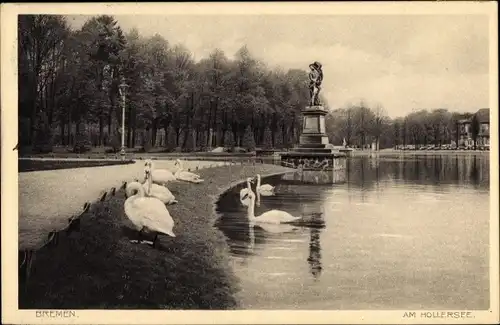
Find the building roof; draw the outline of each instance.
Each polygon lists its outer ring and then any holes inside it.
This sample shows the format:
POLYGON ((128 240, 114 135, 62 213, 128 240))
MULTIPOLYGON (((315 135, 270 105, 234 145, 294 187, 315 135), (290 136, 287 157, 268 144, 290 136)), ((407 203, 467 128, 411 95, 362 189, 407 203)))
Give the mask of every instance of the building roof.
POLYGON ((489 123, 489 118, 490 120, 489 112, 490 114, 489 108, 483 108, 479 110, 474 114, 478 117, 477 118, 479 123, 489 123))

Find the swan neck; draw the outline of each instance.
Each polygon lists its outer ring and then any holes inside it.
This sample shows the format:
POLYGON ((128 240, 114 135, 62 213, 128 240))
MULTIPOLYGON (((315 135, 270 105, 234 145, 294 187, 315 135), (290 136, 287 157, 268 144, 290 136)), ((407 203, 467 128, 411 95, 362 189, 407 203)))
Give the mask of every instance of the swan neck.
POLYGON ((148 194, 152 193, 151 192, 152 186, 152 174, 151 171, 148 175, 148 194))
POLYGON ((257 175, 257 179, 258 177, 257 182, 257 187, 260 187, 261 183, 261 179, 260 175, 257 175))
POLYGON ((254 221, 256 219, 255 214, 255 198, 253 195, 250 199, 250 204, 248 205, 247 216, 250 221, 254 221))

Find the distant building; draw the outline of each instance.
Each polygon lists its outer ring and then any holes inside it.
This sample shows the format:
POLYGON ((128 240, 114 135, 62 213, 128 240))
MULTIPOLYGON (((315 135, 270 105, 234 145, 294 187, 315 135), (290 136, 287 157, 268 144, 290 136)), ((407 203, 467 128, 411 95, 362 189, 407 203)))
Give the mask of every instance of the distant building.
POLYGON ((477 138, 477 145, 482 146, 489 146, 490 144, 490 113, 488 108, 484 108, 479 110, 476 114, 479 124, 479 130, 477 138))
POLYGON ((467 146, 465 147, 473 146, 472 134, 471 129, 471 119, 463 119, 458 121, 457 120, 458 126, 458 145, 461 146, 467 146))
MULTIPOLYGON (((489 108, 484 108, 477 111, 473 116, 477 116, 476 117, 479 123, 479 131, 477 137, 477 146, 489 146, 490 142, 489 125, 489 108)), ((470 118, 464 119, 457 121, 458 125, 458 146, 473 147, 474 144, 472 132, 472 117, 470 118)))

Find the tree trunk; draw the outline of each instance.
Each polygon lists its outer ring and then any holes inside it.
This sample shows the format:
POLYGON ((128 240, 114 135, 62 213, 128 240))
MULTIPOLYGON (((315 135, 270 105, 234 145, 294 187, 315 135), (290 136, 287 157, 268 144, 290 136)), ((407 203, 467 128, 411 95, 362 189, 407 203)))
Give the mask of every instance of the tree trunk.
POLYGON ((36 91, 32 100, 32 115, 30 121, 30 144, 36 143, 35 142, 35 124, 37 112, 36 107, 36 91))
POLYGON ((75 129, 76 127, 75 131, 75 135, 78 135, 80 132, 80 120, 79 118, 76 122, 75 129))
POLYGON ((129 103, 128 118, 128 124, 126 138, 127 147, 130 148, 132 147, 132 143, 131 138, 132 140, 131 132, 132 134, 132 128, 131 126, 133 122, 132 123, 133 115, 133 108, 132 108, 129 103))
POLYGON ((112 126, 112 108, 110 108, 107 124, 108 124, 108 141, 111 141, 113 137, 112 126))
POLYGON ((103 145, 104 139, 103 128, 104 130, 104 123, 102 114, 101 112, 99 119, 99 136, 98 145, 101 146, 103 145))
POLYGON ((71 146, 72 145, 71 141, 72 127, 72 109, 70 108, 68 112, 68 128, 67 141, 67 145, 71 146))
POLYGON ((213 141, 211 142, 210 143, 210 147, 215 146, 216 146, 216 136, 214 140, 213 135, 213 130, 217 130, 217 121, 218 103, 219 99, 217 95, 215 98, 214 110, 212 122, 212 125, 208 127, 211 127, 212 133, 210 136, 210 141, 213 141))
POLYGON ((181 132, 180 127, 177 126, 175 129, 176 133, 176 141, 175 146, 177 147, 179 146, 180 130, 181 132))
POLYGON ((152 122, 152 128, 151 145, 154 147, 156 143, 157 131, 157 122, 158 122, 157 118, 154 118, 152 122))
POLYGON ((199 128, 197 127, 194 131, 193 133, 192 131, 193 143, 193 151, 196 151, 198 140, 197 142, 198 132, 199 128))
POLYGON ((213 129, 211 128, 209 128, 207 140, 207 145, 210 149, 213 145, 213 129))
POLYGON ((132 148, 135 148, 136 142, 136 137, 137 129, 136 131, 135 121, 134 123, 132 133, 132 148))
POLYGON ((65 146, 65 134, 64 129, 65 127, 63 118, 60 118, 60 131, 61 145, 65 146))

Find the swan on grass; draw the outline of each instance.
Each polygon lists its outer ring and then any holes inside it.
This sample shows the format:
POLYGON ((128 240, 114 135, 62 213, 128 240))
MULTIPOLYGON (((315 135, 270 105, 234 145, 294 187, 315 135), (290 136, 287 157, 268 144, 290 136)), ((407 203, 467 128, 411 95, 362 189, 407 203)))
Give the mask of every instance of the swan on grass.
POLYGON ((200 183, 204 181, 204 180, 200 178, 200 176, 194 173, 186 171, 183 170, 183 165, 181 160, 177 159, 174 166, 178 166, 178 168, 174 175, 178 180, 194 183, 200 183))
POLYGON ((240 190, 240 203, 241 201, 242 205, 247 206, 250 204, 250 199, 245 195, 247 194, 252 190, 251 187, 251 183, 253 183, 253 179, 251 178, 247 178, 247 188, 242 188, 244 189, 240 190), (247 197, 244 199, 242 198, 247 197))
POLYGON ((263 223, 276 224, 289 223, 300 220, 302 217, 295 217, 288 213, 284 211, 278 210, 271 210, 266 212, 259 216, 255 216, 255 194, 250 190, 242 199, 250 198, 250 203, 247 210, 247 216, 250 223, 263 223))
POLYGON ((174 196, 166 186, 156 185, 158 184, 153 184, 152 179, 152 173, 150 166, 146 164, 145 171, 145 177, 146 181, 142 184, 145 191, 146 196, 155 197, 161 201, 165 204, 174 204, 178 203, 174 196))
POLYGON ((139 233, 138 240, 130 240, 134 243, 148 243, 154 246, 157 240, 158 234, 164 234, 172 237, 176 237, 173 231, 174 221, 163 202, 153 197, 146 197, 144 190, 143 185, 138 182, 130 182, 126 188, 127 198, 124 204, 124 209, 126 215, 132 223, 134 227, 139 233), (146 231, 154 232, 155 236, 153 242, 143 240, 143 236, 146 231), (137 192, 132 196, 133 191, 137 192))
POLYGON ((162 185, 166 185, 167 183, 172 181, 176 181, 176 178, 172 172, 166 169, 155 169, 152 160, 147 159, 149 160, 146 160, 145 165, 147 167, 151 170, 151 174, 152 182, 156 184, 162 185))

